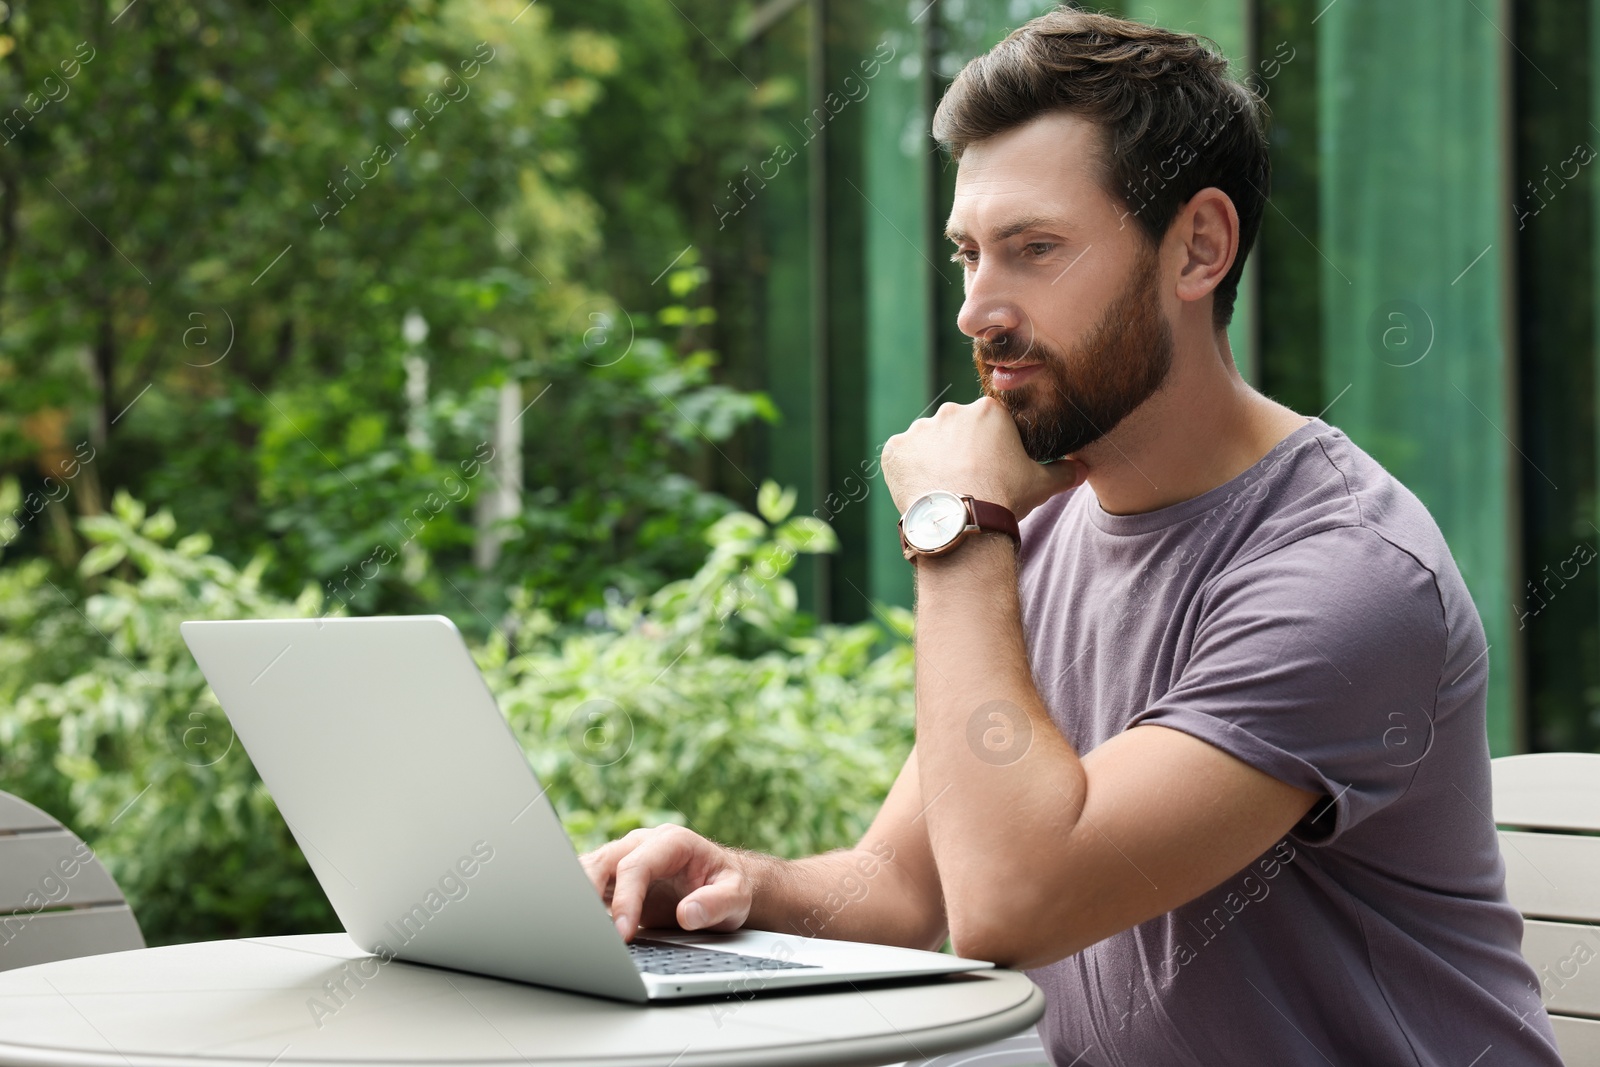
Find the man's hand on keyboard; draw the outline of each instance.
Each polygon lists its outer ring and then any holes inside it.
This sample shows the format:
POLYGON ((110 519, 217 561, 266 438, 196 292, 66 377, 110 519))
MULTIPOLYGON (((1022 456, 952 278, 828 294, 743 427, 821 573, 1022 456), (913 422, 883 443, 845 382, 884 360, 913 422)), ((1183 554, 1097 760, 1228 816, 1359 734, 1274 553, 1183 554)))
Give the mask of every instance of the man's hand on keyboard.
POLYGON ((740 927, 750 915, 753 889, 751 878, 738 853, 710 841, 681 826, 668 825, 649 829, 638 829, 579 858, 602 900, 609 905, 614 923, 625 940, 631 940, 638 928, 676 925, 685 930, 731 931, 740 927))

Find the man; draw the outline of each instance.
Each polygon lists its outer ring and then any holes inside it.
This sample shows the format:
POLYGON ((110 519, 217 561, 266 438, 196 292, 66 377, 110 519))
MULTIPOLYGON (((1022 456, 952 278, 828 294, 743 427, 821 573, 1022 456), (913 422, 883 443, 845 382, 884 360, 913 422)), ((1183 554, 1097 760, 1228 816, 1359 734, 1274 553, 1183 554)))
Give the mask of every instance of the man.
POLYGON ((1049 996, 1042 1034, 1057 1065, 1559 1065, 1533 972, 1520 956, 1521 919, 1509 904, 1491 816, 1485 714, 1488 655, 1480 619, 1442 537, 1424 506, 1342 433, 1255 393, 1236 372, 1226 335, 1243 263, 1264 211, 1269 170, 1261 105, 1196 38, 1065 8, 1035 20, 965 68, 939 105, 934 132, 960 163, 948 233, 967 272, 959 327, 973 339, 984 399, 944 407, 886 443, 883 467, 917 573, 916 747, 859 847, 793 862, 723 848, 677 826, 636 832, 583 858, 625 938, 642 923, 725 930, 743 925, 793 931, 871 855, 891 855, 862 897, 828 921, 829 936, 954 950, 1028 971, 1049 996), (1005 531, 1005 510, 1023 517, 1019 548, 1005 531))

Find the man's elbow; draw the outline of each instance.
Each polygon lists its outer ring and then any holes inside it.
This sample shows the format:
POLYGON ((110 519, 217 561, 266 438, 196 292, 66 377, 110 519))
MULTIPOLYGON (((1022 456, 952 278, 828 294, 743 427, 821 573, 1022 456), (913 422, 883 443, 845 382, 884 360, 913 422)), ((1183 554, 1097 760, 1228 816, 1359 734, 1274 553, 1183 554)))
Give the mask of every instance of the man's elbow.
POLYGON ((950 935, 951 949, 959 957, 990 962, 1002 967, 1012 967, 1011 947, 1003 929, 998 929, 994 924, 973 922, 969 919, 957 919, 952 917, 950 935))
POLYGON ((1013 902, 991 899, 951 910, 949 923, 952 948, 959 957, 991 962, 1000 967, 1017 970, 1046 966, 1078 951, 1085 946, 1080 937, 1050 909, 1033 908, 1013 902))
POLYGON ((982 901, 952 911, 949 922, 952 950, 960 957, 990 962, 998 966, 1015 969, 1027 965, 1030 954, 1024 943, 1028 937, 1029 924, 1022 914, 1003 907, 999 901, 982 901))

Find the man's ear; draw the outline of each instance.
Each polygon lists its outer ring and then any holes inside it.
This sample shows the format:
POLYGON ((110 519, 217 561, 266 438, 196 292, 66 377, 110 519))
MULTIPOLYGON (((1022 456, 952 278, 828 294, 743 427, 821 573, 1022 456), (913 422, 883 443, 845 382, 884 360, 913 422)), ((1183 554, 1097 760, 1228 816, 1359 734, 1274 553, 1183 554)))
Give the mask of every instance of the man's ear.
POLYGON ((1182 266, 1179 273, 1176 294, 1184 301, 1197 301, 1214 291, 1230 270, 1238 253, 1240 226, 1236 208, 1226 193, 1215 187, 1208 187, 1197 192, 1181 209, 1169 234, 1179 242, 1182 266))

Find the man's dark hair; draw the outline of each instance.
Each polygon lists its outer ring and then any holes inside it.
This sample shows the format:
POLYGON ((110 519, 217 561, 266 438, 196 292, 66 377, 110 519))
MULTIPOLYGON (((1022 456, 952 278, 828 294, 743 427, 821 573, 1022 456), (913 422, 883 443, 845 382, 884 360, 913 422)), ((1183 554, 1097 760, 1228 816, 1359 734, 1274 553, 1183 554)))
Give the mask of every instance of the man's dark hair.
POLYGON ((1240 219, 1240 247, 1233 265, 1214 291, 1213 324, 1220 331, 1230 322, 1245 258, 1257 234, 1269 192, 1270 168, 1265 131, 1266 105, 1257 93, 1229 76, 1227 60, 1211 41, 1124 19, 1063 7, 1030 21, 962 69, 937 107, 933 133, 958 161, 967 146, 1021 126, 1046 112, 1065 111, 1095 122, 1102 129, 1102 182, 1157 245, 1181 206, 1201 189, 1214 186, 1230 196, 1240 219))

